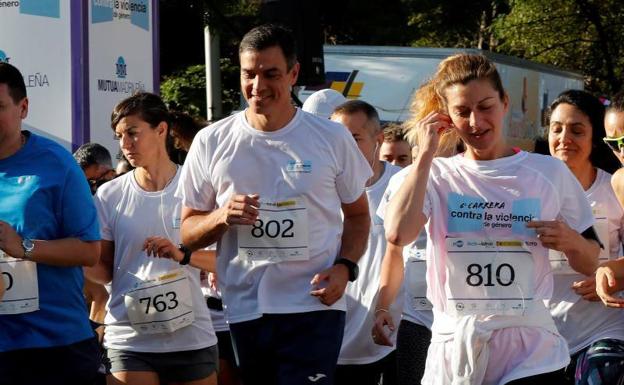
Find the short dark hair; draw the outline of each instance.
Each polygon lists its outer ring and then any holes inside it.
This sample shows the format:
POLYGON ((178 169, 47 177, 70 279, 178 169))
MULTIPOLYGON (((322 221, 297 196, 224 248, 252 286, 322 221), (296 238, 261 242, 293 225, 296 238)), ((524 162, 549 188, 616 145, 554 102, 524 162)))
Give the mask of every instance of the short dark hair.
POLYGON ((607 113, 612 112, 624 112, 624 90, 621 90, 614 96, 610 102, 611 102, 607 108, 607 113))
POLYGON ((547 120, 549 123, 553 112, 560 104, 568 104, 575 107, 587 116, 592 126, 592 149, 589 159, 593 166, 604 170, 611 173, 621 166, 618 160, 610 149, 602 140, 606 135, 604 125, 605 108, 598 98, 583 90, 566 90, 561 93, 551 104, 548 110, 547 120))
POLYGON ((405 131, 401 125, 394 123, 388 123, 382 127, 384 134, 384 142, 392 143, 394 142, 407 141, 405 135, 405 131))
POLYGON ((4 62, 0 62, 0 84, 6 84, 8 87, 8 91, 15 104, 19 103, 22 100, 27 97, 26 87, 24 81, 23 76, 19 70, 14 66, 8 63, 4 62))
POLYGON ((153 128, 162 122, 166 122, 169 128, 171 120, 170 114, 165 104, 159 96, 148 92, 139 92, 121 101, 114 108, 111 117, 111 127, 114 131, 121 120, 126 117, 137 115, 144 121, 148 123, 153 128))
POLYGON ((260 51, 275 46, 279 47, 282 51, 286 60, 287 66, 289 72, 297 62, 296 42, 292 31, 284 26, 276 24, 265 24, 254 28, 245 34, 239 45, 239 55, 245 51, 260 51))
POLYGON ((332 116, 337 115, 351 115, 360 112, 364 113, 366 115, 368 122, 372 122, 375 128, 372 133, 375 134, 381 130, 380 118, 376 109, 370 104, 364 101, 360 100, 350 100, 334 108, 332 116))
POLYGON ((112 168, 112 160, 110 152, 103 146, 97 143, 86 143, 79 147, 73 155, 76 160, 80 166, 83 170, 92 165, 101 165, 108 166, 112 168))

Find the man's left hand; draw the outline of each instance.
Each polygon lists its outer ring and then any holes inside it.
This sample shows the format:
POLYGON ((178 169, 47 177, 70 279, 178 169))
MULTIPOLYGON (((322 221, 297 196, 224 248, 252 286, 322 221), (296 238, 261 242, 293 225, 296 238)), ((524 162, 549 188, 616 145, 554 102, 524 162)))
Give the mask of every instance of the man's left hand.
POLYGON ((344 293, 349 277, 348 268, 341 264, 337 264, 315 275, 312 280, 313 290, 310 291, 310 294, 319 298, 322 303, 328 306, 332 305, 341 298, 344 293), (323 287, 321 287, 322 282, 328 283, 323 287))

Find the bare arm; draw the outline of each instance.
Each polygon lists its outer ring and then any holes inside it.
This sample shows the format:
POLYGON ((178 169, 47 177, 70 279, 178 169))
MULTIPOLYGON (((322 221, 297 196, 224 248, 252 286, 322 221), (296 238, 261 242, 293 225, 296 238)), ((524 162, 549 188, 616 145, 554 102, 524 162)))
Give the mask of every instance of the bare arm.
POLYGON ((217 242, 228 229, 230 225, 236 224, 249 225, 253 225, 258 215, 259 199, 259 195, 247 195, 235 194, 225 206, 211 211, 201 211, 186 207, 183 207, 181 217, 182 221, 181 232, 181 239, 183 244, 191 250, 195 250, 203 248, 217 242))
MULTIPOLYGON (((366 195, 364 192, 356 201, 350 204, 343 204, 342 208, 344 216, 344 227, 341 246, 338 257, 345 258, 357 263, 360 258, 366 249, 367 242, 370 229, 370 217, 366 195)), ((316 274, 312 279, 313 290, 309 294, 318 297, 323 304, 330 306, 343 296, 349 277, 349 272, 347 267, 341 264, 337 264, 316 274), (327 281, 327 286, 320 288, 321 281, 327 281)))
POLYGON ((384 222, 386 238, 388 242, 399 246, 404 246, 415 240, 427 221, 426 217, 423 213, 423 209, 427 183, 433 155, 419 153, 403 183, 395 195, 388 204, 384 222))
POLYGON ((368 237, 370 230, 371 223, 367 198, 364 192, 355 202, 348 204, 342 204, 342 209, 344 216, 344 224, 343 233, 341 239, 341 247, 339 252, 339 256, 350 260, 357 263, 365 251, 367 246, 368 237))
MULTIPOLYGON (((98 260, 100 256, 100 248, 99 241, 83 241, 77 238, 65 238, 54 240, 34 240, 34 248, 32 254, 31 260, 38 263, 64 267, 77 266, 93 266, 98 260)), ((0 221, 0 249, 10 256, 17 258, 24 258, 24 252, 22 245, 23 238, 6 222, 0 221)))
POLYGON ((101 249, 101 256, 97 264, 91 267, 85 267, 83 270, 87 279, 95 283, 103 285, 110 283, 112 280, 113 274, 114 252, 114 242, 105 240, 100 241, 101 249))
POLYGON ((384 329, 386 325, 393 332, 395 328, 394 322, 389 312, 390 307, 396 298, 404 278, 404 264, 402 255, 403 247, 395 245, 391 243, 387 243, 385 254, 382 262, 381 271, 379 292, 377 302, 375 308, 375 323, 372 330, 373 340, 380 345, 392 346, 392 342, 384 329))
POLYGON ((438 147, 441 132, 448 129, 452 124, 451 120, 447 115, 436 112, 432 112, 420 121, 415 128, 419 145, 419 151, 410 171, 399 189, 388 205, 384 221, 386 238, 389 242, 402 247, 415 240, 427 221, 426 217, 423 213, 424 201, 429 174, 432 162, 438 147))
POLYGON ((599 297, 606 306, 611 307, 624 308, 624 299, 613 296, 613 294, 624 289, 624 258, 619 258, 621 259, 608 261, 602 264, 596 271, 596 290, 599 297))
MULTIPOLYGON (((144 248, 149 256, 171 259, 179 263, 184 259, 184 253, 168 239, 161 237, 150 237, 145 240, 144 248)), ((192 252, 189 265, 205 271, 212 272, 216 272, 216 252, 213 250, 196 250, 192 252)))
POLYGON ((611 184, 613 189, 620 204, 624 207, 624 169, 620 168, 613 175, 611 179, 611 184))
POLYGON ((544 247, 563 252, 566 256, 572 269, 580 273, 588 276, 593 275, 598 265, 598 257, 600 250, 599 243, 592 239, 587 239, 570 227, 565 222, 558 220, 552 221, 532 221, 527 224, 527 228, 534 228, 540 241, 544 247))

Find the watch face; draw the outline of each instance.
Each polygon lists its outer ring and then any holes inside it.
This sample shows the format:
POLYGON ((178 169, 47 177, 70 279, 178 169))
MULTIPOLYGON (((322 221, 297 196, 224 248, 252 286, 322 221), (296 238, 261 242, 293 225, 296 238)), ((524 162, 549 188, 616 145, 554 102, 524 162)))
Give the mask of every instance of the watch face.
POLYGON ((23 239, 22 244, 23 248, 27 251, 32 251, 34 248, 34 242, 30 239, 23 239))

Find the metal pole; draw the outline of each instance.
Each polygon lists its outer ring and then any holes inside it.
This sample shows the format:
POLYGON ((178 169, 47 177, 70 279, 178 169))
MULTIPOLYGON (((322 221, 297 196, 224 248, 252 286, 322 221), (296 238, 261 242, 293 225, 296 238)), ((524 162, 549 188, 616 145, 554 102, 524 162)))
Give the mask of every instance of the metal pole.
POLYGON ((211 34, 208 26, 204 27, 205 49, 206 86, 207 121, 212 121, 220 119, 222 115, 221 82, 219 38, 217 34, 211 34))

